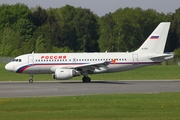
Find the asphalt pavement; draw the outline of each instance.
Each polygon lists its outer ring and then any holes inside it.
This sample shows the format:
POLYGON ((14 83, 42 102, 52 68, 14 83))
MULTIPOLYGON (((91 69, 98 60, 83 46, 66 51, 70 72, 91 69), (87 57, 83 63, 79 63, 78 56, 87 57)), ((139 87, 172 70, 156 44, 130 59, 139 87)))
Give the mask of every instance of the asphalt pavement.
POLYGON ((111 80, 105 81, 99 80, 93 81, 90 83, 82 83, 82 81, 78 81, 74 80, 76 81, 56 81, 42 82, 38 82, 34 81, 34 83, 24 82, 0 82, 0 98, 4 98, 25 97, 31 97, 52 96, 72 96, 83 95, 104 94, 120 94, 139 93, 149 93, 170 92, 180 92, 180 80, 145 80, 134 80, 120 81, 122 80, 116 81, 111 80))

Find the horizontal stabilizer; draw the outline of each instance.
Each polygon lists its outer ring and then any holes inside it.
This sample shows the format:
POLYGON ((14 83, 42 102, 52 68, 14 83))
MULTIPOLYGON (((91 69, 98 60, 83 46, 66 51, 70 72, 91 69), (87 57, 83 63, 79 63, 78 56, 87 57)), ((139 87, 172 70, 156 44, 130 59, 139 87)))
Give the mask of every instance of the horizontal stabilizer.
POLYGON ((175 56, 174 55, 173 53, 169 54, 158 54, 154 56, 148 57, 153 60, 154 59, 165 59, 166 60, 171 59, 175 56))

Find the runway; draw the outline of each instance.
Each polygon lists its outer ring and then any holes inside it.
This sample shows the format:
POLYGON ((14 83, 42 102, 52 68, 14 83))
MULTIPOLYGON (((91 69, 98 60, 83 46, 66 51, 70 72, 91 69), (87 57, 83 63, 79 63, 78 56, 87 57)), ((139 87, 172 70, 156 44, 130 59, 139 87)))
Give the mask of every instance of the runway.
POLYGON ((80 81, 68 81, 42 82, 38 82, 34 81, 34 83, 22 82, 0 82, 0 98, 4 98, 25 97, 33 97, 52 96, 72 96, 83 95, 104 94, 114 94, 135 93, 148 93, 169 92, 180 92, 180 80, 163 80, 155 81, 157 80, 141 81, 130 80, 124 81, 108 81, 96 80, 98 81, 93 81, 90 83, 83 83, 80 81))

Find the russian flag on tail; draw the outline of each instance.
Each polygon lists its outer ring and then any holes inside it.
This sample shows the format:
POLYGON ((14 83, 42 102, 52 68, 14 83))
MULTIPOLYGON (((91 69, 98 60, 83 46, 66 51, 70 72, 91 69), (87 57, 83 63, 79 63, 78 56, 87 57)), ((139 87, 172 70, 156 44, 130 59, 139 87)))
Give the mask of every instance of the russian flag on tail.
POLYGON ((159 36, 155 35, 154 35, 150 37, 150 40, 158 40, 159 36))

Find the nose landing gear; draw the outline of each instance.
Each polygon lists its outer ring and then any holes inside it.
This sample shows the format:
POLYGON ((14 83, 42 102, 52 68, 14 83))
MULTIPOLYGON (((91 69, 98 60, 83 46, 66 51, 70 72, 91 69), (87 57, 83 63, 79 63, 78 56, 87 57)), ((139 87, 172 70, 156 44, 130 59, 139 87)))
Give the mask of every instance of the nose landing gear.
POLYGON ((33 83, 33 74, 30 74, 30 76, 29 83, 33 83))

